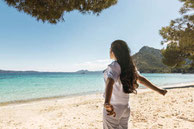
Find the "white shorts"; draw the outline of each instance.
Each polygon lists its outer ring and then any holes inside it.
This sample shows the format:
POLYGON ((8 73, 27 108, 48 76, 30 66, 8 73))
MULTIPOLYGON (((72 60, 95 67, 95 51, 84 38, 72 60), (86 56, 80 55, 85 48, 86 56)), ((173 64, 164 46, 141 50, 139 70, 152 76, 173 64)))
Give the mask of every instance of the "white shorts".
POLYGON ((105 108, 103 108, 103 129, 128 129, 128 122, 130 114, 130 107, 127 105, 113 105, 114 110, 116 114, 116 117, 113 117, 113 115, 107 115, 107 112, 105 108))

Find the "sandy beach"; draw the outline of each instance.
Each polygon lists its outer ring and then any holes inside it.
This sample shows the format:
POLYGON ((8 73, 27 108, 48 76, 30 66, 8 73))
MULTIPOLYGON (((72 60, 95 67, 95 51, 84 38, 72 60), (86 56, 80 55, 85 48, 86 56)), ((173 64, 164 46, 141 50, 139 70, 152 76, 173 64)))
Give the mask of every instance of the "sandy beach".
MULTIPOLYGON (((102 111, 103 99, 102 94, 98 93, 98 94, 87 95, 83 96, 78 96, 66 98, 62 98, 46 100, 24 103, 7 105, 5 106, 0 106, 0 129, 60 129, 102 129, 102 111)), ((130 95, 131 114, 129 124, 129 128, 136 129, 193 129, 194 127, 194 91, 194 87, 188 87, 186 88, 182 88, 168 89, 168 92, 166 96, 162 96, 152 91, 148 90, 140 92, 136 95, 130 95)))

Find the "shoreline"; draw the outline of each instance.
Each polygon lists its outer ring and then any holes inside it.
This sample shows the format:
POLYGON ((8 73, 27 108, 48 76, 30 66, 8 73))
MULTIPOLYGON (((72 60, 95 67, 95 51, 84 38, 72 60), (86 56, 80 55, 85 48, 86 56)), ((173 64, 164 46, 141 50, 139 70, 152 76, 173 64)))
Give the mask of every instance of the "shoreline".
POLYGON ((77 97, 90 95, 97 94, 103 94, 99 91, 95 91, 97 92, 89 92, 76 94, 66 95, 57 96, 45 97, 37 98, 22 100, 9 101, 5 102, 0 102, 0 107, 5 106, 14 105, 23 104, 37 102, 45 101, 54 100, 66 99, 71 98, 77 97))
MULTIPOLYGON (((98 92, 98 94, 85 95, 59 99, 60 98, 41 101, 36 101, 29 103, 18 104, 5 106, 0 107, 0 129, 15 129, 19 128, 26 129, 33 129, 37 128, 42 129, 102 129, 102 125, 103 123, 102 118, 103 104, 104 100, 102 94, 98 92)), ((193 115, 194 113, 194 84, 189 88, 182 87, 173 89, 169 89, 167 94, 164 97, 156 92, 149 90, 143 90, 139 91, 139 94, 130 94, 130 98, 129 102, 131 111, 130 115, 129 124, 129 128, 136 129, 174 129, 172 128, 181 129, 193 129, 194 127, 193 123, 194 119, 193 115)))
MULTIPOLYGON (((38 102, 45 101, 49 101, 56 100, 65 99, 77 97, 88 96, 98 94, 103 94, 103 92, 98 91, 94 91, 92 92, 88 92, 76 94, 66 95, 57 96, 47 97, 38 98, 30 99, 22 100, 10 101, 4 102, 0 102, 0 108, 6 106, 25 104, 38 102)), ((185 88, 194 87, 194 82, 189 82, 187 83, 181 83, 168 85, 160 86, 161 88, 168 89, 185 88)), ((137 90, 137 94, 140 93, 152 91, 150 89, 146 88, 140 88, 138 89, 137 90)))

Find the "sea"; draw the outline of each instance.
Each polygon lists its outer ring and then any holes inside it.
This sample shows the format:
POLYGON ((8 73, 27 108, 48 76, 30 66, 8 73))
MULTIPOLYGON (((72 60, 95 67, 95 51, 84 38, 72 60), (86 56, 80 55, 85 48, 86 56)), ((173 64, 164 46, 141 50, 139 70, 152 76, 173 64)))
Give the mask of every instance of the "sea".
MULTIPOLYGON (((103 74, 102 72, 90 73, 83 74, 79 73, 42 73, 37 72, 33 73, 0 73, 0 103, 5 103, 21 101, 35 100, 47 98, 60 97, 64 97, 78 95, 82 95, 96 93, 102 93, 104 90, 105 82, 104 84, 103 74)), ((169 85, 175 85, 194 82, 194 74, 169 73, 141 73, 141 74, 157 86, 162 87, 169 85)), ((141 84, 139 88, 146 88, 146 87, 142 85, 141 84)))

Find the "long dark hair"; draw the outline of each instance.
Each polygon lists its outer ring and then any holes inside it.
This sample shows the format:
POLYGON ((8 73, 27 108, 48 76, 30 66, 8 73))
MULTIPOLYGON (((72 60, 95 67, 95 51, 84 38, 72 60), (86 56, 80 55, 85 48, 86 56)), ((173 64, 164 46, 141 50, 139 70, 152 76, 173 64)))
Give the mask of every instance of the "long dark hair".
POLYGON ((130 53, 131 53, 129 48, 126 42, 121 40, 115 40, 111 45, 111 50, 114 54, 121 68, 120 80, 121 80, 123 87, 124 94, 125 93, 137 93, 135 86, 136 84, 137 86, 137 76, 136 69, 131 56, 130 53))

